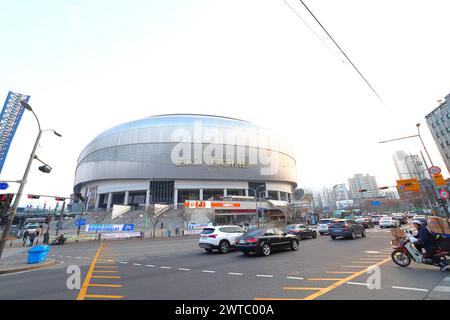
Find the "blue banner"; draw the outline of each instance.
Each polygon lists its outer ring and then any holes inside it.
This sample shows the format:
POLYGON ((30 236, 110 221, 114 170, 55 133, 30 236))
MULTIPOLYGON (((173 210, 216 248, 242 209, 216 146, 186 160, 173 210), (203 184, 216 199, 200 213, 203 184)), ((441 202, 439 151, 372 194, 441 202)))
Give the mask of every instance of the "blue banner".
POLYGON ((21 100, 28 102, 30 97, 26 95, 10 92, 9 92, 0 115, 0 174, 4 165, 9 149, 14 136, 21 119, 24 112, 24 109, 20 103, 21 100))
POLYGON ((86 232, 113 232, 130 231, 134 231, 135 229, 135 225, 133 224, 89 224, 87 225, 86 226, 86 232))

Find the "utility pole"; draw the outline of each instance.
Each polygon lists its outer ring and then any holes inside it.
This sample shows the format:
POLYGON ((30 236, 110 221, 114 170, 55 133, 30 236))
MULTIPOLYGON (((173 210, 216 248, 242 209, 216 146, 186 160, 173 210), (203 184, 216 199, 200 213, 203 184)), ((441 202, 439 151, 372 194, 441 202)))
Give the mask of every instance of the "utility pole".
POLYGON ((64 213, 65 205, 65 200, 62 205, 62 207, 60 212, 60 216, 56 231, 55 236, 57 236, 60 228, 61 227, 64 213))
MULTIPOLYGON (((87 209, 87 193, 88 191, 86 187, 84 198, 84 200, 81 213, 80 216, 81 218, 84 214, 84 213, 87 209)), ((77 233, 77 237, 80 234, 81 226, 78 226, 77 233)))

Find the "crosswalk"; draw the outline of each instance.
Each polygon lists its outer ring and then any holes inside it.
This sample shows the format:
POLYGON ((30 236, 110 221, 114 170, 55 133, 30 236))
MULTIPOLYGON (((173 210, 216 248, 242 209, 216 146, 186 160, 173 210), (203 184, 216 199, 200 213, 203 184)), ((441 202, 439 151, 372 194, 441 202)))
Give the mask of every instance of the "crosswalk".
MULTIPOLYGON (((373 228, 371 229, 366 229, 366 232, 369 233, 391 233, 391 229, 389 228, 385 229, 377 228, 373 228)), ((409 230, 414 230, 413 228, 407 227, 402 227, 399 229, 402 229, 406 231, 409 230)))

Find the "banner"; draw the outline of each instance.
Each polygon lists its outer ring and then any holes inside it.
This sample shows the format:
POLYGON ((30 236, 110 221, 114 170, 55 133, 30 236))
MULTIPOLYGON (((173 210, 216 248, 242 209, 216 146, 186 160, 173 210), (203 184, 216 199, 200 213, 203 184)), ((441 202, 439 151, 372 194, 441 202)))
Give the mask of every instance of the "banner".
POLYGON ((135 229, 135 225, 133 224, 87 224, 85 230, 85 232, 115 232, 130 231, 134 231, 135 229))
POLYGON ((122 233, 102 233, 101 235, 101 239, 120 239, 135 238, 139 238, 141 237, 141 233, 139 232, 126 232, 122 233))
POLYGON ((9 92, 0 115, 0 174, 4 165, 11 143, 21 119, 25 109, 21 106, 20 101, 23 100, 27 102, 29 101, 30 96, 9 92))

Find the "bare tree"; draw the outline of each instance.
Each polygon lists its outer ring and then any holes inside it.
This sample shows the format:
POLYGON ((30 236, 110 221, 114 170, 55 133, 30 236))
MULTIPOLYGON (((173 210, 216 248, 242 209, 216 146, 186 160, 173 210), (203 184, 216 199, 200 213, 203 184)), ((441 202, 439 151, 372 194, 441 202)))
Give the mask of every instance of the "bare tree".
POLYGON ((194 213, 193 211, 188 209, 189 208, 183 207, 182 212, 181 210, 181 215, 183 219, 187 226, 189 224, 191 220, 194 213))
POLYGON ((210 222, 214 224, 215 224, 215 217, 214 210, 212 209, 208 210, 207 209, 205 213, 204 213, 207 218, 209 218, 210 222))
POLYGON ((107 217, 109 212, 106 210, 96 210, 98 211, 93 211, 87 214, 93 219, 94 219, 95 223, 98 224, 99 224, 104 221, 106 217, 107 217))
POLYGON ((163 204, 152 204, 145 209, 145 213, 148 217, 153 228, 153 237, 155 237, 156 230, 156 226, 160 223, 163 218, 166 217, 169 210, 169 205, 163 204))

